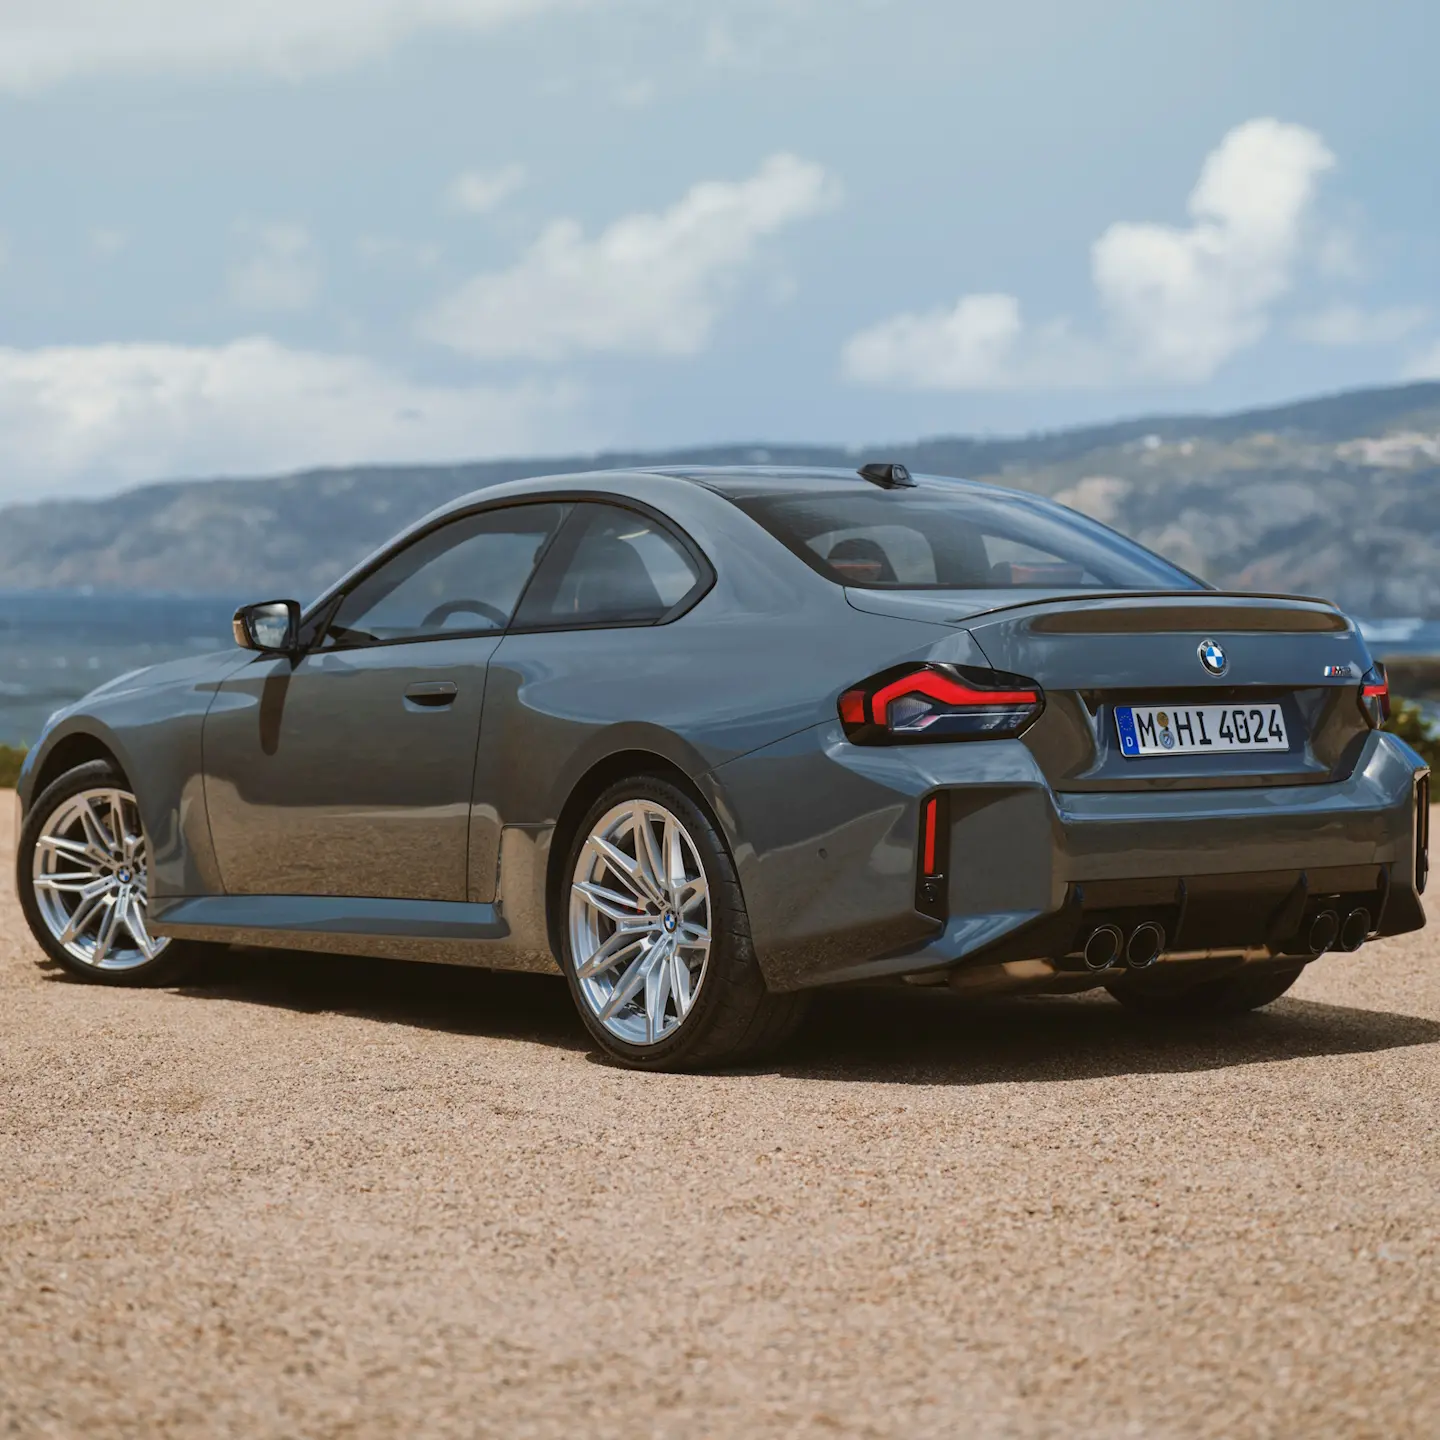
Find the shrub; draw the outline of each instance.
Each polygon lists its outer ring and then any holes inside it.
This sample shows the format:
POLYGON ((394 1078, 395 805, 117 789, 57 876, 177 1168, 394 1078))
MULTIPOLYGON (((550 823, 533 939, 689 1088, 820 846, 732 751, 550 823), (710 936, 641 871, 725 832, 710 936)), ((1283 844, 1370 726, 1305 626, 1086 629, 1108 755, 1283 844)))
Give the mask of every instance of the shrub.
POLYGON ((1392 713, 1383 728, 1407 742, 1434 769, 1440 774, 1440 742, 1418 704, 1396 697, 1392 701, 1392 713))
POLYGON ((0 788, 13 788, 17 781, 26 753, 26 748, 0 744, 0 788))

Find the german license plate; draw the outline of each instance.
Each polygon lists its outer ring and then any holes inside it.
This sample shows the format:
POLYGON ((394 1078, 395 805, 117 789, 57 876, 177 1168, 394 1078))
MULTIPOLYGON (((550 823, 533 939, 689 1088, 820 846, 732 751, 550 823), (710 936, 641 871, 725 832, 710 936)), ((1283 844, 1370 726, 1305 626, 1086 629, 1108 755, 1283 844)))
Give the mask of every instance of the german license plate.
POLYGON ((1268 702, 1260 705, 1142 706, 1116 706, 1115 719, 1122 754, 1130 758, 1244 751, 1286 751, 1289 747, 1282 710, 1278 703, 1268 702))

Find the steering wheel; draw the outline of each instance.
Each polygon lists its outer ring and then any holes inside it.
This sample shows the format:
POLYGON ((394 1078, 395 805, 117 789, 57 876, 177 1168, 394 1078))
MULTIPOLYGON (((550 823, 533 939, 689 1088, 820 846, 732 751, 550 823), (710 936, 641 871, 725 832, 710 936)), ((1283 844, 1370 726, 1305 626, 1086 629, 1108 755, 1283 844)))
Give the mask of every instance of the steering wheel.
POLYGON ((475 614, 491 621, 499 628, 505 628, 509 621, 509 616, 496 607, 483 601, 472 599, 456 599, 442 603, 425 615, 421 623, 423 628, 428 629, 442 625, 451 617, 458 614, 475 614))

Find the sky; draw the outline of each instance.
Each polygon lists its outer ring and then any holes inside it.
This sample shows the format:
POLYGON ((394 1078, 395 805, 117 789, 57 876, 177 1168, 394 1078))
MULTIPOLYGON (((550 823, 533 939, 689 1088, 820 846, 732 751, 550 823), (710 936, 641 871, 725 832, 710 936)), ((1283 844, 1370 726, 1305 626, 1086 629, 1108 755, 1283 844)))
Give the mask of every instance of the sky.
POLYGON ((1430 0, 635 0, 88 0, 0 0, 0 503, 112 491, 157 478, 270 473, 315 465, 575 454, 604 448, 805 441, 876 446, 941 434, 1006 434, 1162 411, 1223 410, 1440 374, 1440 107, 1433 76, 1440 12, 1430 0))

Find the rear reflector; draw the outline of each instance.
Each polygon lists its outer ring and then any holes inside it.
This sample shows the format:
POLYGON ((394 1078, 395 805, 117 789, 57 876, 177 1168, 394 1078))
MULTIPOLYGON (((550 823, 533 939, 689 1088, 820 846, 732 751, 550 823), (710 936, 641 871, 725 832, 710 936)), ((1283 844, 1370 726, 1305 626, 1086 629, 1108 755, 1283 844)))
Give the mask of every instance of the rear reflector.
POLYGON ((1025 729, 1044 708, 1044 696, 1038 684, 1022 677, 969 667, 914 664, 885 672, 840 695, 838 710, 849 740, 862 745, 1013 737, 1025 729))
POLYGON ((920 827, 917 852, 915 906, 920 912, 934 918, 943 920, 948 911, 948 886, 946 876, 949 857, 949 816, 947 792, 939 791, 931 794, 922 801, 920 809, 920 827))
POLYGON ((1416 787, 1416 836, 1415 885, 1417 893, 1423 894, 1428 880, 1428 851, 1430 796, 1429 775, 1421 777, 1416 787))
POLYGON ((922 870, 925 875, 934 875, 936 871, 936 845, 938 798, 932 795, 925 803, 922 831, 922 870))

